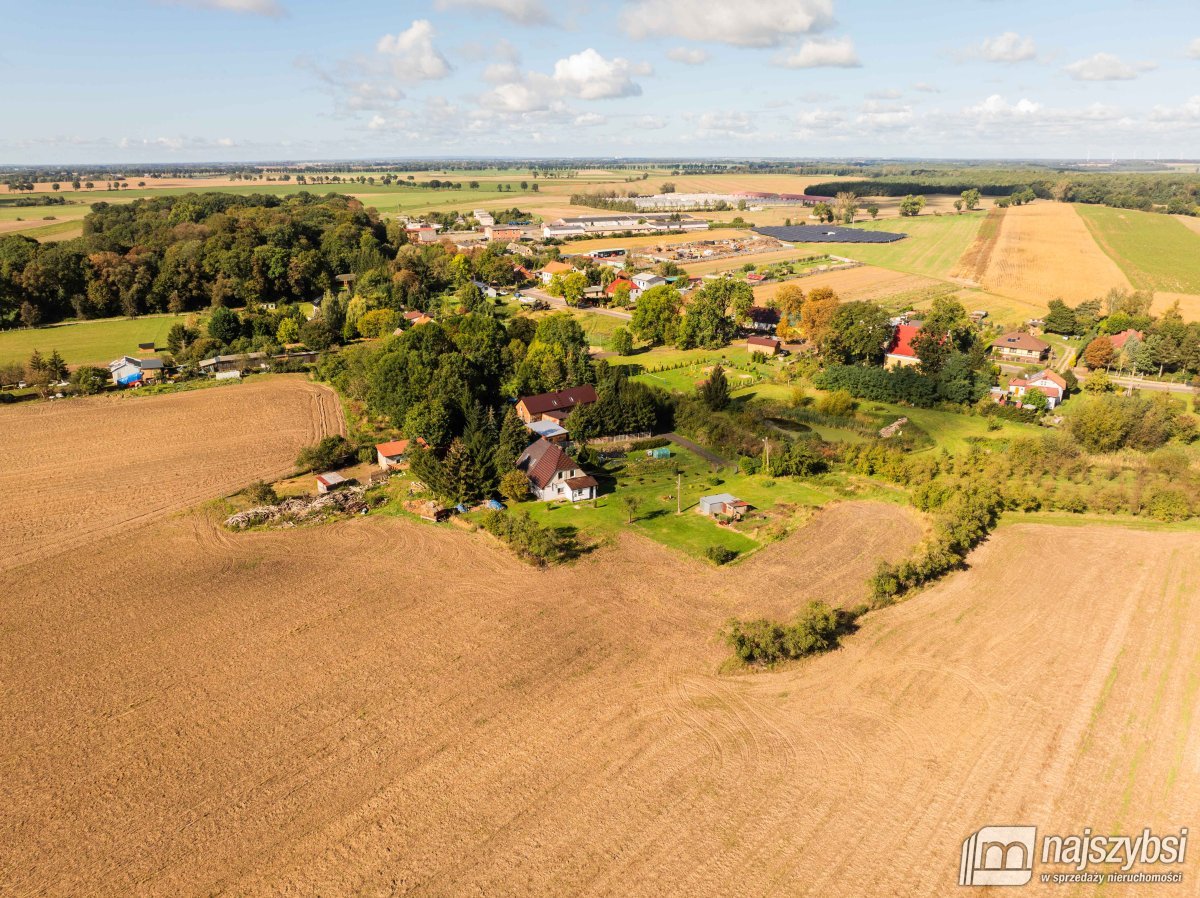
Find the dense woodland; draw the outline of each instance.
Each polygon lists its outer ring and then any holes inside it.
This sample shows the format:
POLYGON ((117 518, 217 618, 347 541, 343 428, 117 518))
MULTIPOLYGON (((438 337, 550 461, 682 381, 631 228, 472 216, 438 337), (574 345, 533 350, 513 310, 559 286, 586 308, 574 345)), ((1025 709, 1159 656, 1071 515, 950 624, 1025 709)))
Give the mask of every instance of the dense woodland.
POLYGON ((1149 211, 1159 207, 1172 214, 1196 215, 1200 196, 1200 174, 1073 172, 1038 169, 965 169, 952 171, 932 170, 914 170, 905 174, 888 173, 862 180, 821 182, 809 185, 804 193, 817 196, 831 196, 840 191, 851 191, 860 196, 903 196, 925 194, 958 194, 974 188, 987 197, 1009 197, 1029 190, 1038 198, 1109 206, 1149 211))

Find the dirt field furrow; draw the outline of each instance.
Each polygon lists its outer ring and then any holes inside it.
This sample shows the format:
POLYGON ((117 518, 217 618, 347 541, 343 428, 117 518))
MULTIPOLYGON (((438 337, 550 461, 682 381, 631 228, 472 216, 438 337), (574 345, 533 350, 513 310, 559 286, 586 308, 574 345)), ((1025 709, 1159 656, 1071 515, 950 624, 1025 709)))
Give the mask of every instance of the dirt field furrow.
MULTIPOLYGON (((769 673, 721 672, 728 653, 717 633, 730 616, 787 618, 812 598, 856 604, 879 558, 899 559, 924 533, 920 518, 895 505, 851 501, 823 509, 803 528, 738 565, 712 568, 631 534, 567 566, 535 571, 483 535, 378 514, 289 531, 225 533, 209 509, 165 514, 202 488, 219 491, 288 463, 297 443, 340 424, 339 407, 305 381, 287 378, 170 397, 42 406, 21 418, 21 433, 80 450, 82 429, 111 428, 111 440, 143 448, 144 471, 117 452, 96 456, 127 489, 93 492, 99 510, 57 520, 81 528, 79 545, 40 539, 55 551, 0 572, 0 774, 7 806, 0 818, 0 880, 5 894, 541 896, 954 896, 962 839, 987 823, 1030 823, 1047 832, 1177 830, 1200 803, 1200 730, 1194 715, 1200 684, 1200 534, 1101 527, 1002 526, 957 573, 904 603, 871 614, 838 651, 769 673), (185 403, 204 433, 177 424, 170 401, 185 403), (214 445, 220 466, 180 446, 214 445), (149 527, 126 522, 158 513, 149 527)), ((62 504, 65 488, 83 489, 46 456, 15 440, 29 494, 62 504)), ((8 506, 0 511, 5 538, 25 532, 8 506)))
POLYGON ((260 478, 271 479, 290 472, 297 449, 329 433, 345 432, 339 403, 330 389, 295 377, 280 377, 171 395, 143 397, 110 397, 0 407, 0 453, 7 462, 0 470, 0 486, 10 506, 0 518, 0 570, 53 554, 125 528, 137 527, 236 489, 260 478))

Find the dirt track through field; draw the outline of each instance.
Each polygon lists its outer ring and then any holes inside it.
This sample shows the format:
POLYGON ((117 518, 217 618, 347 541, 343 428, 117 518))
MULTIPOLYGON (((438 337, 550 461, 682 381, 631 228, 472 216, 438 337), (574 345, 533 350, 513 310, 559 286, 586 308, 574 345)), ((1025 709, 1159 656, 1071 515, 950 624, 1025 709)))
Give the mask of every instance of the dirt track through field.
POLYGON ((7 506, 0 518, 0 570, 53 554, 96 537, 147 522, 235 490, 257 479, 272 479, 289 472, 298 449, 332 433, 345 432, 339 402, 330 389, 295 377, 277 377, 171 395, 140 397, 106 397, 0 407, 0 492, 7 506))

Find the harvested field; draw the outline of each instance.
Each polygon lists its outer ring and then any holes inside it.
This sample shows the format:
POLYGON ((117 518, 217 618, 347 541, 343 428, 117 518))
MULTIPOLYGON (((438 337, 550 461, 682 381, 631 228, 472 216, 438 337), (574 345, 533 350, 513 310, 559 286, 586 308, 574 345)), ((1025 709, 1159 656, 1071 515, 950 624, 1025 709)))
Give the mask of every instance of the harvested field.
POLYGON ((980 228, 973 244, 961 257, 952 277, 973 286, 978 285, 984 277, 996 246, 1004 216, 1007 209, 994 206, 989 212, 980 228))
POLYGON ((894 554, 918 536, 907 511, 863 502, 823 511, 809 528, 731 570, 701 566, 635 537, 570 566, 541 573, 522 566, 484 537, 380 516, 293 531, 226 535, 196 514, 98 544, 65 564, 36 564, 0 577, 8 650, 0 654, 0 772, 7 786, 0 877, 15 894, 719 895, 956 895, 960 842, 985 823, 1026 822, 1059 833, 1187 826, 1200 795, 1192 714, 1200 668, 1199 535, 1030 525, 1003 528, 972 559, 972 568, 909 602, 871 616, 844 649, 776 673, 720 676, 725 651, 714 633, 729 613, 785 612, 810 597, 851 598, 879 554, 894 554), (1050 541, 1067 563, 1042 563, 1050 541))
POLYGON ((1155 315, 1160 315, 1169 309, 1177 301, 1181 315, 1185 321, 1200 321, 1200 295, 1194 294, 1155 291, 1151 311, 1155 315))
POLYGON ((769 283, 753 288, 757 304, 765 304, 785 284, 795 284, 806 292, 816 287, 831 287, 843 301, 864 300, 881 300, 891 296, 937 287, 941 282, 933 279, 872 266, 861 266, 855 268, 809 276, 793 280, 769 283))
POLYGON ((1038 301, 1043 308, 1052 298, 1060 298, 1071 304, 1099 297, 1114 287, 1130 288, 1130 282, 1121 270, 1097 244, 1073 205, 1053 202, 1036 202, 1026 206, 1009 208, 1002 220, 998 237, 981 280, 983 287, 990 292, 1029 301, 1038 301))
POLYGON ((0 571, 136 525, 142 524, 237 489, 259 478, 272 479, 291 471, 297 450, 327 434, 344 431, 340 405, 331 390, 298 377, 281 376, 169 395, 141 397, 104 397, 0 407, 0 494, 5 496, 5 510, 0 516, 0 571))

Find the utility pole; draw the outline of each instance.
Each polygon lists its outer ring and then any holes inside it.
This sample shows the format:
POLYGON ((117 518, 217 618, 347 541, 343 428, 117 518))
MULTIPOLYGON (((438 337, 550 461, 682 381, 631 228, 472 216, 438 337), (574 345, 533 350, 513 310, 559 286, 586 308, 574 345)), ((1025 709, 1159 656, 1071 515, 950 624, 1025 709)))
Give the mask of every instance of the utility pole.
POLYGON ((677 473, 677 515, 681 515, 682 511, 681 488, 682 477, 681 473, 677 473))

